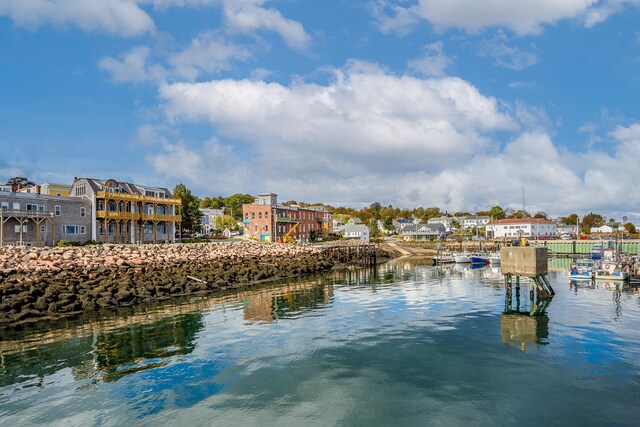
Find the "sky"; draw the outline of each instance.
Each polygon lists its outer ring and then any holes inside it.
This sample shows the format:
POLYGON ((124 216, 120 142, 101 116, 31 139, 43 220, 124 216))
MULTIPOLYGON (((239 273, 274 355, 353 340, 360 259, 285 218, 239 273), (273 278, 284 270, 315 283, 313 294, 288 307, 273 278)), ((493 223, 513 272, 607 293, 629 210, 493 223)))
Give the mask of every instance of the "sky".
POLYGON ((489 210, 492 206, 545 212, 551 216, 597 212, 607 217, 640 223, 640 0, 10 0, 0 0, 0 182, 21 175, 37 182, 71 183, 74 177, 107 178, 169 188, 184 182, 198 197, 274 191, 281 199, 360 207, 376 202, 405 208, 437 206, 449 212, 489 210))

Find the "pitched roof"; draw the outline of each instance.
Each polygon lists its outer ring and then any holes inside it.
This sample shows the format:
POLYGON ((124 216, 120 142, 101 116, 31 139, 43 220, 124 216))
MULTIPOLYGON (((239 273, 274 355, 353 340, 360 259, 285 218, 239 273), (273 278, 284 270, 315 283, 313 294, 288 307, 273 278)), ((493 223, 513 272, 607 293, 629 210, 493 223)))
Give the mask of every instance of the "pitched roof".
POLYGON ((491 223, 492 225, 511 224, 529 224, 533 223, 538 224, 556 224, 555 222, 548 220, 540 218, 509 218, 507 219, 503 219, 494 221, 491 223))

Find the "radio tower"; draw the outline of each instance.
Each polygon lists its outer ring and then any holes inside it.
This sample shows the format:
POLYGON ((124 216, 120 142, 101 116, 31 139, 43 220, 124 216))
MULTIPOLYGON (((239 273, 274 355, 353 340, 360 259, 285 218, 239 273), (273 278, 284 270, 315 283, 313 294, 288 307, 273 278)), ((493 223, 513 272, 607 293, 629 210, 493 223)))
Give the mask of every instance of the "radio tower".
POLYGON ((525 217, 527 216, 526 209, 525 188, 523 184, 522 189, 522 203, 523 217, 525 217))

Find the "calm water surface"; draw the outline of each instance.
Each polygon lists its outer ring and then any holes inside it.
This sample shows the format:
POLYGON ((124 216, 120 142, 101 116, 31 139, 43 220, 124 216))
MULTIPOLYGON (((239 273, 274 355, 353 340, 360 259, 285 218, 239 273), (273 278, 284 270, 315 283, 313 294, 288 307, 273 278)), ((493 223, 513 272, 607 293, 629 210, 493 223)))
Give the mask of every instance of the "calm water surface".
MULTIPOLYGON (((376 271, 350 271, 277 284, 254 291, 210 297, 201 296, 95 315, 26 331, 2 332, 0 343, 0 425, 8 425, 438 425, 541 425, 638 425, 640 411, 640 294, 637 288, 606 283, 569 285, 563 271, 549 275, 557 293, 543 316, 506 315, 503 282, 498 270, 449 267, 442 271, 416 261, 398 261, 379 266, 376 271)), ((527 282, 523 284, 520 311, 530 311, 527 282)))

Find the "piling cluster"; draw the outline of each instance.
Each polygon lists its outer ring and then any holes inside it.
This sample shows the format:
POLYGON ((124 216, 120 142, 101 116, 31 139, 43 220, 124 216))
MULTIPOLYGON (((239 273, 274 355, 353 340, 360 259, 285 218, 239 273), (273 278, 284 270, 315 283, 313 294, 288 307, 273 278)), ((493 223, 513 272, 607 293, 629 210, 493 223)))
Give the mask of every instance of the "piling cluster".
POLYGON ((261 244, 252 242, 169 245, 102 245, 83 247, 49 248, 29 248, 7 247, 0 248, 0 327, 108 308, 136 304, 181 295, 238 288, 252 285, 263 281, 321 272, 347 260, 328 256, 327 249, 280 244, 261 244))

